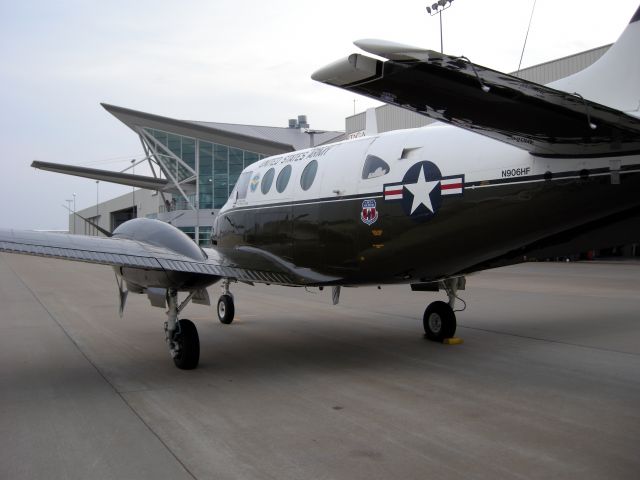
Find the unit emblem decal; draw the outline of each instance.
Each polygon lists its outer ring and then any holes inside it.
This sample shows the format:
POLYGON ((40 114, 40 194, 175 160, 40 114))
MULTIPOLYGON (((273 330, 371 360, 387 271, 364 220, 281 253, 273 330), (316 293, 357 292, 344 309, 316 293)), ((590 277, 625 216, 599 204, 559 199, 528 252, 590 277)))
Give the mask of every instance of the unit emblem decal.
POLYGON ((260 174, 258 173, 256 173, 252 178, 250 182, 250 186, 251 192, 255 192, 258 186, 260 179, 260 174))
POLYGON ((459 175, 443 177, 439 169, 434 163, 427 161, 422 161, 411 166, 406 172, 402 181, 384 185, 384 201, 400 201, 405 214, 416 221, 422 222, 431 219, 437 212, 441 205, 443 196, 449 196, 462 195, 464 190, 464 175, 459 175))
POLYGON ((362 222, 368 225, 372 225, 377 221, 378 217, 378 212, 376 207, 376 203, 375 199, 368 199, 364 200, 362 204, 361 217, 362 222))

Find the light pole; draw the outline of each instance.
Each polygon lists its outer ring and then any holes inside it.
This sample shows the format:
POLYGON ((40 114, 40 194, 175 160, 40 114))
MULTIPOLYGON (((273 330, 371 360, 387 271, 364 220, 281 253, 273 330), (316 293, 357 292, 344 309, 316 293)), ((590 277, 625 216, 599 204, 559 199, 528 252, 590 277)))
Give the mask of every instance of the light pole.
POLYGON ((322 134, 327 132, 323 130, 315 130, 308 128, 310 129, 305 129, 304 132, 309 135, 310 139, 309 145, 309 149, 315 146, 315 135, 318 134, 322 134))
MULTIPOLYGON (((99 180, 96 180, 96 210, 95 221, 96 225, 100 225, 99 214, 99 180)), ((100 231, 96 229, 96 236, 100 236, 100 231)))
POLYGON ((76 232, 76 220, 75 216, 76 210, 76 193, 73 193, 73 231, 74 235, 76 232))
MULTIPOLYGON (((136 218, 137 216, 135 198, 135 187, 133 187, 132 190, 133 210, 133 218, 136 218)), ((132 166, 132 174, 135 175, 135 164, 136 160, 132 158, 131 162, 132 166)))
POLYGON ((433 4, 429 7, 428 5, 426 8, 427 12, 432 16, 439 14, 440 31, 441 49, 441 53, 443 53, 443 40, 442 17, 442 12, 450 7, 453 1, 454 0, 439 0, 433 4))
POLYGON ((74 223, 74 230, 75 228, 75 217, 72 213, 71 204, 73 201, 73 199, 68 199, 64 200, 67 202, 67 210, 69 214, 72 218, 72 220, 74 223))

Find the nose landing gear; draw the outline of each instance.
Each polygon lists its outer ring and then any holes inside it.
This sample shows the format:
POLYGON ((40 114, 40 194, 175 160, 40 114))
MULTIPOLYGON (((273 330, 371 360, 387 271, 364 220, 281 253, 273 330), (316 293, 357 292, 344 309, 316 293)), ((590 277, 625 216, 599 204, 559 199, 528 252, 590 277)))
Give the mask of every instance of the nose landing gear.
POLYGON ((234 301, 233 296, 230 292, 229 287, 230 283, 229 279, 224 279, 221 284, 223 293, 219 298, 217 305, 217 312, 219 321, 224 324, 231 324, 234 318, 235 312, 234 301))

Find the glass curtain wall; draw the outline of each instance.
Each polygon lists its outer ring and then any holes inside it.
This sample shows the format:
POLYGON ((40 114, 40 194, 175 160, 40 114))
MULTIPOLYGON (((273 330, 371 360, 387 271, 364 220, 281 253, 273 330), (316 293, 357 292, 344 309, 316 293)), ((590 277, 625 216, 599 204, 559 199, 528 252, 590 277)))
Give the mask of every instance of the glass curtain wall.
MULTIPOLYGON (((240 174, 245 167, 265 157, 265 155, 224 145, 214 143, 194 138, 182 136, 154 129, 144 128, 148 133, 193 169, 197 166, 199 189, 199 209, 219 209, 224 205, 240 174), (198 154, 198 162, 196 162, 196 150, 198 154)), ((170 157, 154 149, 162 158, 171 175, 179 181, 192 176, 191 172, 170 157)), ((187 202, 183 199, 176 196, 175 208, 179 210, 188 208, 187 202)), ((195 195, 189 199, 194 203, 195 195)))

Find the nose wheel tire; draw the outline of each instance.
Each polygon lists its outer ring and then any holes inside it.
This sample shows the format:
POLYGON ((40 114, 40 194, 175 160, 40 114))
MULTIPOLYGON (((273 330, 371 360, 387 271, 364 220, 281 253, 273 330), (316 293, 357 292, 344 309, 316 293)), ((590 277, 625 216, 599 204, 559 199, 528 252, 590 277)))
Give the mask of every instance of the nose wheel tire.
POLYGON ((234 302, 232 296, 227 294, 225 294, 220 296, 217 306, 217 312, 219 321, 224 324, 231 324, 234 318, 235 312, 234 302))
POLYGON ((174 364, 180 369, 186 370, 195 369, 199 363, 200 345, 197 329, 193 322, 187 319, 182 319, 178 321, 178 327, 173 337, 173 341, 176 347, 173 356, 174 364))
POLYGON ((447 338, 453 337, 455 333, 457 325, 455 313, 451 307, 446 303, 442 301, 434 301, 425 310, 423 318, 423 324, 426 337, 430 340, 440 342, 447 338))

